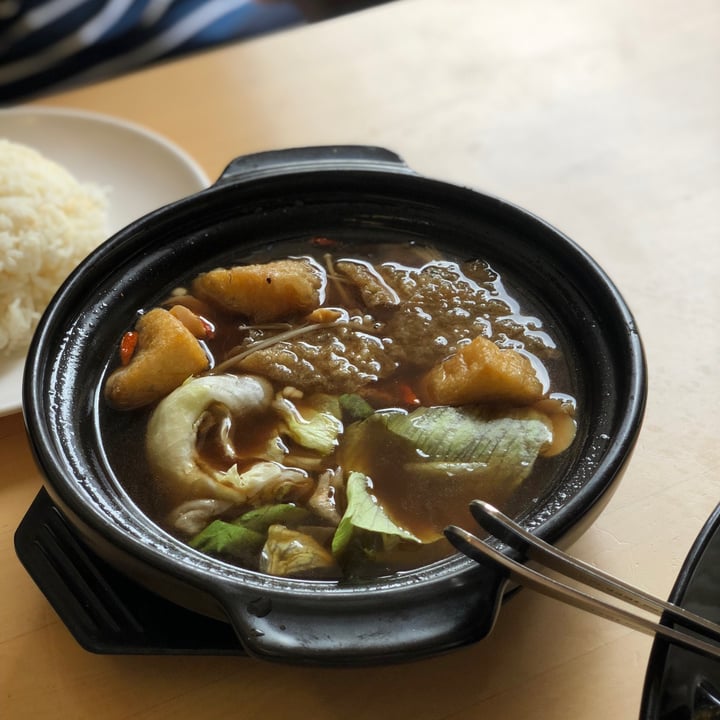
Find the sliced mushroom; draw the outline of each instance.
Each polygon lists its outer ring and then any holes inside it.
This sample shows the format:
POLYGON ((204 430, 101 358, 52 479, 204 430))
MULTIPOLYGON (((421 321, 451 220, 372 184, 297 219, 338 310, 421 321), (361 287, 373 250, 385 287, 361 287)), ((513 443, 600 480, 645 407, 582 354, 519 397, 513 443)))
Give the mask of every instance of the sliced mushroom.
POLYGON ((289 529, 282 525, 271 525, 268 531, 268 536, 261 555, 260 570, 272 575, 288 577, 310 575, 316 576, 328 575, 337 572, 337 565, 331 553, 314 538, 307 534, 294 530, 289 529))

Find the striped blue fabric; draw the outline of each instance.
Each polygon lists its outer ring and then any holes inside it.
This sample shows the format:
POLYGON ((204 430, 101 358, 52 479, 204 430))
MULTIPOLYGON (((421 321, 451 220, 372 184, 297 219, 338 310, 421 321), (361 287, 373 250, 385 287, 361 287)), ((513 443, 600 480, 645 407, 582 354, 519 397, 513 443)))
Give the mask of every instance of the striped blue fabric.
POLYGON ((293 2, 246 0, 0 0, 0 104, 11 104, 49 91, 113 76, 164 59, 303 22, 303 16, 293 2))

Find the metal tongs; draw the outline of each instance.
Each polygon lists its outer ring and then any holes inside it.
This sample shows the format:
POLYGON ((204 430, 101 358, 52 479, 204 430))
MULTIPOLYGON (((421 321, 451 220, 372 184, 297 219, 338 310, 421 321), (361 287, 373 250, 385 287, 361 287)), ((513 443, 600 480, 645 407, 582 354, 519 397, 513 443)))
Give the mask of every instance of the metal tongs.
POLYGON ((460 551, 480 563, 489 558, 509 571, 510 577, 521 584, 553 598, 631 628, 652 635, 657 634, 687 648, 693 649, 713 658, 720 657, 720 625, 676 605, 659 599, 559 550, 535 536, 486 502, 475 500, 469 505, 472 515, 485 531, 523 555, 526 559, 649 613, 664 614, 665 619, 703 636, 698 637, 683 630, 658 623, 639 614, 546 575, 514 559, 489 543, 456 526, 450 526, 445 529, 446 538, 460 551))

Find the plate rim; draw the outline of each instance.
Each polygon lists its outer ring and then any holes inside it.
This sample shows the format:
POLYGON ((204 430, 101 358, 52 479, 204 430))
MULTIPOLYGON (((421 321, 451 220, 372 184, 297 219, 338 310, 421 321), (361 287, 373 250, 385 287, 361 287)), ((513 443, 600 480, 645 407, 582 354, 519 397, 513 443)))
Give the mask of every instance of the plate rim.
POLYGON ((21 117, 26 116, 30 117, 37 116, 48 118, 57 117, 89 121, 121 129, 143 137, 163 146, 173 154, 180 157, 193 173, 198 181, 206 187, 212 183, 209 176, 198 162, 183 148, 174 141, 153 129, 131 120, 101 112, 69 107, 58 107, 47 105, 25 104, 7 108, 0 108, 0 118, 14 116, 21 117))
MULTIPOLYGON (((58 107, 40 104, 23 104, 0 109, 0 138, 5 139, 2 130, 3 118, 29 119, 40 118, 45 121, 54 118, 73 121, 88 122, 124 132, 163 147, 171 155, 181 161, 197 185, 196 191, 200 191, 210 186, 212 181, 207 173, 194 157, 174 141, 155 130, 134 121, 101 112, 69 107, 58 107)), ((22 382, 19 383, 16 401, 0 398, 0 417, 12 415, 22 410, 21 388, 22 382)), ((25 353, 21 352, 13 355, 0 357, 0 363, 7 364, 10 373, 17 372, 16 366, 19 361, 23 366, 25 353)))

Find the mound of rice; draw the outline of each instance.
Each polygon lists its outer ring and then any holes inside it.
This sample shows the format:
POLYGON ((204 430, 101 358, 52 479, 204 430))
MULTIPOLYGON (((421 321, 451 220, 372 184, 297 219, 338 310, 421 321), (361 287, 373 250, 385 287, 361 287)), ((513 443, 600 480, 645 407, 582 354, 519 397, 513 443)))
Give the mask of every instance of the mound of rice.
POLYGON ((41 314, 56 290, 73 268, 93 249, 107 237, 107 198, 105 192, 97 186, 79 183, 67 170, 26 146, 0 139, 0 357, 26 349, 41 314))

